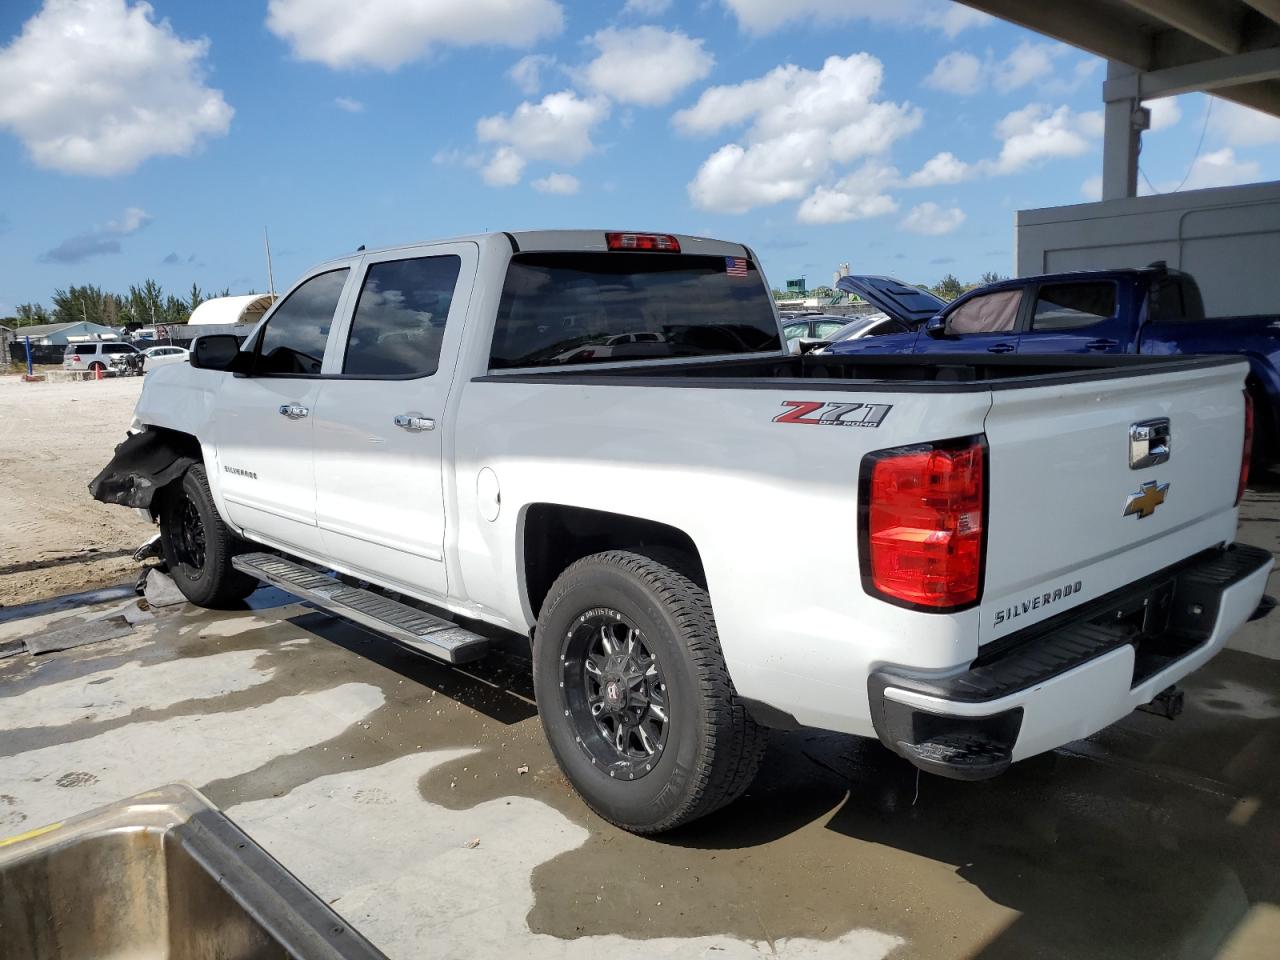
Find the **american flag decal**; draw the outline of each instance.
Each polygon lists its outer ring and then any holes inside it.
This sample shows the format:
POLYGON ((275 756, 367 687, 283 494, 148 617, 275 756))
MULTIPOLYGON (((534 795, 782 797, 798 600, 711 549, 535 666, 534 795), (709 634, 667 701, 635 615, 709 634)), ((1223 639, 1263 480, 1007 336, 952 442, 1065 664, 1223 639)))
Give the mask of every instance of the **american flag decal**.
POLYGON ((747 263, 747 259, 740 257, 725 257, 725 266, 726 274, 730 276, 744 278, 748 276, 747 263))

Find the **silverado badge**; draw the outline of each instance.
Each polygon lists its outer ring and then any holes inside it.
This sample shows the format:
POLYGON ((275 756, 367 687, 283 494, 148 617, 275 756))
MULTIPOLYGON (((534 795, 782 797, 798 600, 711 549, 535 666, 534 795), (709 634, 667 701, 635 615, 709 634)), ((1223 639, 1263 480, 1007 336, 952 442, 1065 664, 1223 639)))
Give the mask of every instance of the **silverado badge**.
POLYGON ((1130 495, 1126 502, 1123 516, 1136 515, 1141 519, 1151 516, 1157 507, 1164 503, 1169 487, 1169 483, 1160 484, 1156 481, 1146 481, 1141 484, 1138 492, 1130 495))

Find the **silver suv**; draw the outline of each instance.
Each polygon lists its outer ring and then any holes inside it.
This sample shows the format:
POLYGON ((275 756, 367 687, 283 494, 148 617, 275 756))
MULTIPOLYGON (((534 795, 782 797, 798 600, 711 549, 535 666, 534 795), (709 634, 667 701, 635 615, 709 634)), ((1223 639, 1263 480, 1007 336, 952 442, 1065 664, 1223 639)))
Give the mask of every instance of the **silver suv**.
POLYGON ((111 373, 123 375, 135 375, 141 373, 143 356, 136 348, 129 344, 120 342, 91 342, 69 345, 64 354, 63 365, 65 370, 95 372, 101 370, 104 375, 111 373))

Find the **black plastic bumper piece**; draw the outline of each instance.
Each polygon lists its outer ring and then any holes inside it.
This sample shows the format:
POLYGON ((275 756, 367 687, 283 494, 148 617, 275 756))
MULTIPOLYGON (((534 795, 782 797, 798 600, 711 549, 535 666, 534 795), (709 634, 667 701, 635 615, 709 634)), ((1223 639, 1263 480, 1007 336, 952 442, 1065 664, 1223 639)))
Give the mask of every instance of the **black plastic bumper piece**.
POLYGON ((1128 644, 1135 648, 1134 686, 1197 649, 1211 637, 1224 591, 1269 564, 1271 552, 1243 544, 1209 550, 1057 616, 987 645, 967 669, 947 675, 924 675, 890 667, 875 671, 869 679, 869 700, 876 732, 884 744, 922 769, 958 779, 986 779, 1008 768, 1023 716, 1020 708, 977 717, 932 714, 885 698, 884 691, 890 686, 943 700, 969 704, 995 701, 1043 682, 1128 644))

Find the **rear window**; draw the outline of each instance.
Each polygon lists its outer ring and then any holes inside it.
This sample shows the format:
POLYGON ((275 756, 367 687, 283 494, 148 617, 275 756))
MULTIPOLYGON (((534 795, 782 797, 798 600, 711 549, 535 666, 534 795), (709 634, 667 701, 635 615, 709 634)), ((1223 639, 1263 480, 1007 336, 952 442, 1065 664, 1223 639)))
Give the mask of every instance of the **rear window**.
POLYGON ((770 296, 754 263, 743 258, 622 252, 594 253, 519 253, 511 259, 498 311, 489 365, 495 369, 657 358, 702 356, 781 351, 781 343, 770 296))
POLYGON ((1032 329, 1039 331, 1058 331, 1087 327, 1114 317, 1117 303, 1116 285, 1113 281, 1046 285, 1040 287, 1032 320, 1032 329))

